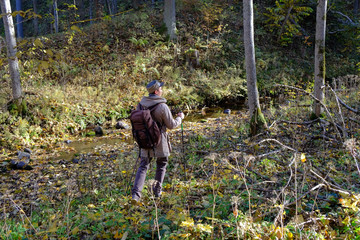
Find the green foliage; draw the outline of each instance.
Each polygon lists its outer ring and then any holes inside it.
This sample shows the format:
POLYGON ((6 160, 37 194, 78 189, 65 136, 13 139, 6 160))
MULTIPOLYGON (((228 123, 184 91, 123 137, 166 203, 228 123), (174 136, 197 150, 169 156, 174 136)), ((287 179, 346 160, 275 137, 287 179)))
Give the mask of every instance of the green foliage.
POLYGON ((303 19, 310 14, 314 10, 310 7, 302 5, 307 1, 299 0, 280 0, 275 2, 276 7, 270 7, 266 8, 267 12, 263 14, 268 18, 265 22, 267 28, 269 32, 274 32, 277 36, 278 41, 284 46, 288 45, 292 42, 294 37, 298 35, 304 34, 300 32, 301 28, 300 24, 303 19))

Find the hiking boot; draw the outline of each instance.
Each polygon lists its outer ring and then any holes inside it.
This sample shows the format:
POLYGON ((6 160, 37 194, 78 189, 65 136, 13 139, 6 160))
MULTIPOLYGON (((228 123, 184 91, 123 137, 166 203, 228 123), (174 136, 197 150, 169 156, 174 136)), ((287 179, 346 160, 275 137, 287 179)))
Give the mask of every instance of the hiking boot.
POLYGON ((140 205, 140 201, 139 197, 138 197, 134 195, 133 195, 131 200, 131 204, 134 205, 140 205))
POLYGON ((158 182, 157 182, 153 185, 152 190, 153 193, 155 198, 160 198, 162 193, 162 187, 160 183, 158 182))

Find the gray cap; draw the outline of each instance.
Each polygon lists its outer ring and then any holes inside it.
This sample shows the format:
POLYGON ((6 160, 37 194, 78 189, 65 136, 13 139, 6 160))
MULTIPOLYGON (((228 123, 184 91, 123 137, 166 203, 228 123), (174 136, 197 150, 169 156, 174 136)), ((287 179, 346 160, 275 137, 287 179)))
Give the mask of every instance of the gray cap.
POLYGON ((162 82, 156 81, 158 80, 154 80, 150 82, 146 87, 149 93, 153 93, 165 84, 162 82))

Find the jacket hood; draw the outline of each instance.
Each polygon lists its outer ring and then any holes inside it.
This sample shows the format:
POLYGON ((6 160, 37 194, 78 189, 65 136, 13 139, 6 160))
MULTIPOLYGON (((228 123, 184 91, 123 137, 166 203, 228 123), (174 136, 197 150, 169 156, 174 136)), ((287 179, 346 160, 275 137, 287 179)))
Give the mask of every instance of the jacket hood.
POLYGON ((148 108, 154 106, 155 104, 162 103, 166 103, 167 101, 166 99, 154 94, 150 94, 149 96, 144 96, 140 102, 141 105, 148 108))

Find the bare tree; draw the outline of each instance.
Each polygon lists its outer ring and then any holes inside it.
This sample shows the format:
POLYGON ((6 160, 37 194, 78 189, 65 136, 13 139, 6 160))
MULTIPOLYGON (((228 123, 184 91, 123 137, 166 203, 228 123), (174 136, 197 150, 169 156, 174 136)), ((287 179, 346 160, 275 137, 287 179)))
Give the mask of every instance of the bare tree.
POLYGON ((167 32, 171 40, 177 39, 176 38, 176 9, 175 0, 165 0, 164 3, 164 21, 167 28, 167 32))
POLYGON ((259 97, 257 85, 256 69, 255 56, 254 37, 253 16, 253 0, 243 0, 243 16, 244 34, 245 54, 246 68, 247 82, 247 86, 249 109, 251 118, 250 127, 251 135, 255 135, 265 127, 266 127, 266 122, 261 110, 259 101, 259 97))
MULTIPOLYGON (((23 27, 23 16, 22 18, 21 14, 17 14, 16 16, 17 28, 17 35, 18 33, 17 37, 20 38, 24 38, 23 27)), ((24 10, 22 8, 22 0, 16 0, 16 11, 20 12, 20 11, 24 10)))
POLYGON ((355 0, 354 3, 354 12, 353 10, 355 16, 356 15, 358 14, 359 4, 359 0, 355 0))
POLYGON ((58 9, 57 0, 53 0, 54 16, 54 25, 55 33, 58 33, 59 31, 59 24, 58 9))
POLYGON ((10 0, 0 0, 2 15, 3 13, 3 20, 5 29, 5 33, 7 49, 8 60, 11 78, 12 80, 12 91, 13 99, 20 103, 22 96, 22 90, 20 76, 19 68, 18 59, 16 55, 16 41, 14 25, 13 20, 11 13, 11 9, 10 0))
MULTIPOLYGON (((327 0, 319 0, 317 5, 316 22, 316 28, 315 51, 315 70, 314 74, 315 79, 314 86, 314 95, 319 101, 323 101, 324 97, 325 65, 325 45, 326 23, 327 0)), ((318 117, 320 116, 323 110, 320 103, 316 101, 313 107, 314 114, 318 117)))

